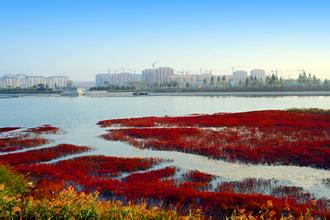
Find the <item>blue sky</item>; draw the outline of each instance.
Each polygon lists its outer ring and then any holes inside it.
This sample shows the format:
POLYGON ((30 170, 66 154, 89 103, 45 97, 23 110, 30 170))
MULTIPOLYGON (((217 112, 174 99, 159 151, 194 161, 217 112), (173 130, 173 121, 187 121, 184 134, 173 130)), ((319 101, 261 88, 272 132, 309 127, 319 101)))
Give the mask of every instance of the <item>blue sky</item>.
POLYGON ((11 73, 24 73, 34 75, 67 75, 76 80, 92 80, 97 72, 106 72, 108 68, 119 71, 123 69, 140 71, 144 68, 151 66, 152 62, 159 61, 159 66, 171 66, 177 70, 186 70, 195 71, 212 69, 215 73, 228 74, 233 66, 237 69, 263 68, 269 71, 277 69, 284 77, 297 74, 298 70, 303 68, 324 78, 330 78, 330 1, 323 0, 231 0, 224 1, 198 0, 107 0, 0 0, 0 74, 11 73))

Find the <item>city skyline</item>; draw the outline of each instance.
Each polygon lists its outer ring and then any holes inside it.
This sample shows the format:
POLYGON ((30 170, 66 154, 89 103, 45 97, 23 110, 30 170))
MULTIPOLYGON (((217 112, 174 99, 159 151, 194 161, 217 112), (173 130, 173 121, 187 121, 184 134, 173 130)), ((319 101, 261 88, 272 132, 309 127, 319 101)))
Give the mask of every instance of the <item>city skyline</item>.
POLYGON ((143 69, 151 67, 153 62, 159 61, 159 66, 170 66, 177 70, 211 70, 216 74, 230 74, 233 66, 235 70, 261 68, 269 72, 277 69, 281 76, 286 77, 291 73, 295 78, 301 69, 311 72, 321 78, 330 78, 330 65, 328 61, 330 57, 330 31, 326 29, 330 22, 330 16, 327 12, 330 6, 329 2, 320 0, 316 1, 248 1, 233 1, 229 2, 219 1, 128 1, 65 1, 61 0, 48 2, 34 0, 30 1, 4 1, 0 3, 0 59, 0 74, 21 73, 32 75, 67 75, 74 80, 93 80, 95 74, 103 72, 111 67, 134 69, 140 73, 143 69))

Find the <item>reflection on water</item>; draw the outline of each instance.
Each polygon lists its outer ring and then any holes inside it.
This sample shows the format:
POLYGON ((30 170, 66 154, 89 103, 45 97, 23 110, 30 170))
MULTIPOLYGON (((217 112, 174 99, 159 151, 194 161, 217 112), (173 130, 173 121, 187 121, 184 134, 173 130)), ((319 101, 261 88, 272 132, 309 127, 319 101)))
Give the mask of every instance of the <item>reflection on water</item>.
POLYGON ((95 151, 86 154, 101 154, 126 157, 156 157, 174 160, 169 164, 182 169, 195 169, 221 177, 226 180, 240 180, 250 177, 269 179, 274 178, 287 185, 300 186, 313 193, 318 197, 324 196, 330 199, 330 189, 320 183, 322 178, 330 178, 330 171, 304 167, 284 166, 245 165, 217 160, 208 159, 202 156, 177 152, 146 150, 141 150, 120 142, 106 141, 98 137, 106 131, 96 125, 97 121, 106 119, 148 116, 179 115, 199 113, 233 112, 272 109, 285 109, 295 107, 306 107, 330 108, 330 97, 204 97, 163 97, 119 97, 95 98, 81 97, 77 98, 57 97, 27 97, 7 99, 0 99, 0 127, 9 126, 19 126, 32 127, 44 124, 51 124, 63 128, 64 132, 53 137, 56 142, 51 144, 65 143, 89 146, 95 147, 95 151))

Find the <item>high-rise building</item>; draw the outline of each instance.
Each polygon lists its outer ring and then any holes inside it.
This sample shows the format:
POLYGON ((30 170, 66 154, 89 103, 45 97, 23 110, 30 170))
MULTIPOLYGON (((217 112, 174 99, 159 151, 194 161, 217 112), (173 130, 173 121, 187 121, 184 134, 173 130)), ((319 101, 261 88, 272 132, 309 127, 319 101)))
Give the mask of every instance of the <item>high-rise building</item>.
POLYGON ((237 70, 239 71, 234 71, 233 74, 233 78, 238 79, 244 79, 248 77, 248 73, 246 71, 242 70, 237 70))
POLYGON ((169 67, 159 67, 155 69, 146 69, 142 71, 142 80, 146 82, 150 85, 163 85, 171 81, 171 78, 174 74, 174 69, 173 69, 169 67))
POLYGON ((153 69, 146 69, 142 71, 142 81, 146 82, 151 85, 152 84, 155 82, 155 70, 153 69))
POLYGON ((12 74, 8 74, 1 77, 0 78, 0 88, 31 88, 40 84, 42 84, 46 87, 54 89, 55 88, 67 88, 68 84, 69 78, 65 76, 54 76, 50 77, 36 76, 29 76, 22 74, 18 74, 14 75, 12 74))
POLYGON ((37 86, 41 84, 44 86, 46 86, 47 82, 47 78, 42 76, 27 76, 26 78, 26 82, 27 88, 31 88, 37 86))
POLYGON ((260 80, 265 80, 266 78, 266 74, 265 70, 261 69, 254 69, 250 71, 250 74, 251 76, 256 78, 260 80))
POLYGON ((112 85, 117 86, 127 86, 133 83, 137 82, 141 80, 141 75, 139 74, 135 74, 127 72, 122 72, 124 73, 119 73, 109 74, 111 73, 105 74, 97 74, 95 77, 95 82, 97 87, 103 87, 112 85))
POLYGON ((239 71, 234 71, 232 76, 231 79, 232 83, 236 84, 240 82, 245 82, 246 78, 248 77, 248 73, 246 71, 242 70, 237 70, 239 71))
POLYGON ((69 78, 65 76, 50 76, 52 77, 47 77, 47 84, 45 85, 49 86, 47 87, 53 89, 56 88, 67 88, 68 86, 68 84, 69 78))
POLYGON ((18 74, 14 75, 10 74, 6 74, 0 78, 0 86, 3 88, 25 88, 27 87, 26 80, 25 80, 27 76, 23 74, 18 74))

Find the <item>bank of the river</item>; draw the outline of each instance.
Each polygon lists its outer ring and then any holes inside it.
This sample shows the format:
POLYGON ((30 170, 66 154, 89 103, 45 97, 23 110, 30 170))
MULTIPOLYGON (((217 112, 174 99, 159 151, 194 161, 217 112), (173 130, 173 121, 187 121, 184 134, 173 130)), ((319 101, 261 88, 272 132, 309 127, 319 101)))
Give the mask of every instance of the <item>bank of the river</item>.
MULTIPOLYGON (((146 92, 148 96, 227 96, 250 97, 277 96, 330 96, 330 89, 315 89, 292 89, 288 90, 274 89, 213 89, 207 89, 191 90, 187 89, 179 90, 172 89, 144 90, 139 91, 146 92)), ((26 96, 60 96, 62 92, 58 91, 41 91, 9 90, 5 90, 7 91, 0 90, 0 98, 12 98, 26 96)), ((102 90, 96 91, 92 90, 85 93, 85 96, 90 97, 127 97, 134 96, 135 90, 116 90, 110 91, 102 90)))
POLYGON ((41 97, 54 97, 59 96, 57 97, 62 96, 58 93, 15 93, 11 94, 0 94, 0 99, 5 98, 17 98, 30 96, 41 97))
MULTIPOLYGON (((147 96, 240 96, 244 97, 259 96, 259 97, 266 96, 330 96, 330 91, 256 91, 246 92, 248 91, 240 92, 236 92, 232 91, 230 92, 149 92, 147 96)), ((114 91, 110 92, 106 91, 88 91, 84 96, 93 97, 126 97, 133 96, 133 92, 127 91, 114 91)))

